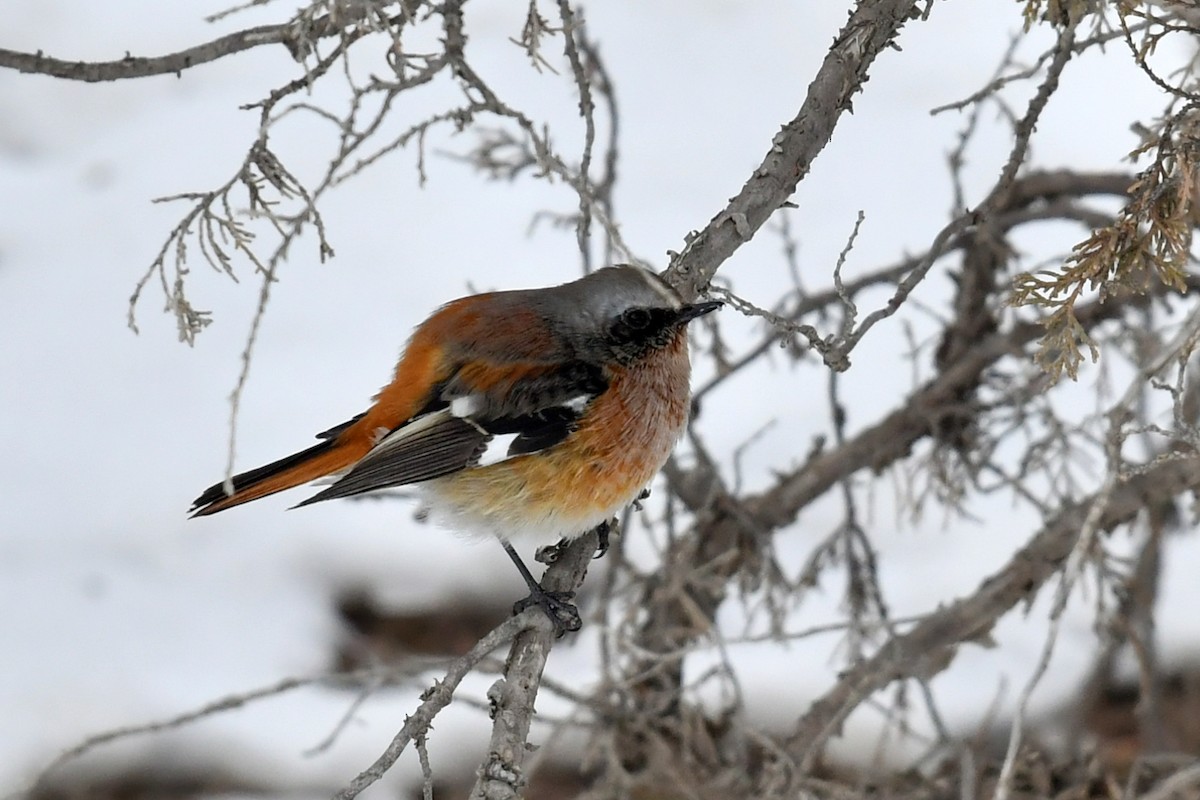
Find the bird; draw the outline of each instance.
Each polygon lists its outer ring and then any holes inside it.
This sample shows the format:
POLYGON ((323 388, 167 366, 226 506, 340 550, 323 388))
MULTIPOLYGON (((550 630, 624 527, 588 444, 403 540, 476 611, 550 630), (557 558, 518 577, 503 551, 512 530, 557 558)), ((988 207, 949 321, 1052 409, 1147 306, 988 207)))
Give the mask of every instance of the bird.
POLYGON ((395 367, 392 378, 364 412, 317 435, 318 444, 211 486, 192 503, 191 516, 202 517, 320 479, 333 482, 295 507, 412 484, 418 488, 434 521, 463 532, 498 537, 531 592, 514 610, 539 604, 561 632, 579 629, 579 616, 568 594, 544 591, 512 547, 513 540, 568 541, 605 524, 636 500, 664 464, 684 431, 690 410, 690 367, 686 329, 688 323, 721 307, 720 301, 689 303, 659 275, 636 265, 617 265, 598 269, 576 280, 547 288, 485 292, 445 303, 414 330, 395 367))

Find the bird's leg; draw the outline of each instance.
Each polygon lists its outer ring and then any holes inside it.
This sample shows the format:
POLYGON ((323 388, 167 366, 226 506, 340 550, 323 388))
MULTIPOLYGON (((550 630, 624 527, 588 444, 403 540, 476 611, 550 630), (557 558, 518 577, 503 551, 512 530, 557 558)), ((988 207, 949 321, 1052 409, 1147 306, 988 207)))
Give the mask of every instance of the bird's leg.
POLYGON ((554 624, 557 636, 561 637, 567 632, 577 631, 583 626, 577 607, 570 602, 574 596, 573 592, 546 591, 534 577, 510 543, 502 540, 502 545, 525 581, 530 591, 530 595, 514 604, 513 611, 516 615, 533 606, 541 608, 554 624))
MULTIPOLYGON (((534 560, 547 565, 553 564, 560 559, 571 540, 564 538, 554 544, 541 547, 535 553, 534 560)), ((599 559, 608 552, 610 535, 616 526, 616 519, 609 519, 597 526, 595 530, 598 538, 598 548, 593 559, 599 559)))

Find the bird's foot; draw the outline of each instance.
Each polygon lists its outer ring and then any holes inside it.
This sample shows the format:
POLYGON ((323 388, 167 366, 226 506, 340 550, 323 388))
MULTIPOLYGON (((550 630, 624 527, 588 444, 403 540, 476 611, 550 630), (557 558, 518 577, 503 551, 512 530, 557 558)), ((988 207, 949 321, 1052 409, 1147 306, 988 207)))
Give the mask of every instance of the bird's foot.
MULTIPOLYGON (((552 564, 560 560, 566 549, 572 541, 564 538, 553 544, 541 547, 535 553, 534 558, 537 562, 548 565, 552 564)), ((616 525, 614 520, 607 520, 595 528, 598 539, 598 548, 593 558, 597 560, 606 554, 610 545, 610 536, 616 525)))
POLYGON ((562 557, 570 541, 566 539, 561 539, 553 544, 543 546, 537 549, 534 555, 535 561, 547 565, 555 563, 562 557))
POLYGON ((578 631, 583 625, 578 609, 571 601, 574 597, 574 592, 547 591, 536 585, 531 587, 530 595, 514 604, 513 613, 518 614, 534 606, 538 607, 549 617, 555 628, 556 638, 560 638, 568 632, 578 631))

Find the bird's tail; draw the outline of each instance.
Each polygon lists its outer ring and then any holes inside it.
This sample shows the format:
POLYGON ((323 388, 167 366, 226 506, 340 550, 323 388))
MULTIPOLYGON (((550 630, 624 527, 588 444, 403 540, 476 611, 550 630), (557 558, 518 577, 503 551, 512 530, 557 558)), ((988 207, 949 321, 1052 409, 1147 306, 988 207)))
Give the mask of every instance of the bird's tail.
POLYGON ((317 445, 261 467, 232 477, 233 493, 227 494, 224 481, 211 486, 195 500, 191 509, 192 517, 209 515, 237 505, 291 488, 345 469, 365 455, 370 446, 353 441, 339 441, 339 437, 330 437, 317 445))

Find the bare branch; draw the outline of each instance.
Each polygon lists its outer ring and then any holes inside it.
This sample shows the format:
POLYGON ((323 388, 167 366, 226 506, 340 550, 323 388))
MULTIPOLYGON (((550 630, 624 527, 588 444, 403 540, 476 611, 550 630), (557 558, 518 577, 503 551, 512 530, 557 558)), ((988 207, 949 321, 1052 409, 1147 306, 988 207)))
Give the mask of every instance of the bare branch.
MULTIPOLYGON (((516 800, 523 794, 520 790, 524 782, 522 767, 528 751, 528 738, 542 674, 553 643, 553 626, 542 612, 535 608, 526 612, 534 622, 519 633, 513 642, 502 676, 487 692, 492 707, 493 726, 487 756, 478 773, 478 777, 470 796, 471 800, 516 800)), ((575 592, 582 583, 591 560, 598 547, 597 533, 593 531, 572 542, 548 569, 542 583, 547 590, 575 592)))
POLYGON ((26 53, 0 48, 0 67, 11 69, 24 73, 40 74, 62 79, 90 82, 105 82, 169 74, 180 75, 184 70, 259 46, 274 44, 286 44, 293 49, 289 25, 270 25, 240 31, 182 51, 158 57, 136 57, 128 55, 118 61, 100 62, 86 62, 62 60, 44 55, 41 51, 26 53))
POLYGON ((1073 54, 1076 20, 1062 29, 1045 77, 1016 128, 1014 145, 1000 175, 988 196, 972 214, 961 217, 941 232, 930 249, 931 258, 924 260, 900 282, 895 293, 885 306, 869 314, 855 330, 839 340, 830 352, 823 354, 827 364, 833 369, 846 369, 849 353, 875 324, 893 315, 925 276, 952 236, 964 231, 969 224, 986 223, 1006 204, 1019 170, 1024 164, 1030 141, 1040 117, 1051 97, 1058 88, 1061 74, 1073 54))
POLYGON ((686 237, 686 247, 672 260, 670 269, 686 297, 694 297, 706 288, 719 267, 786 202, 831 137, 842 114, 849 109, 852 96, 861 90, 874 59, 891 44, 918 4, 916 0, 860 0, 829 50, 796 117, 785 125, 773 139, 765 158, 736 196, 700 231, 686 237))
POLYGON ((434 719, 452 700, 459 683, 491 652, 519 634, 530 621, 529 615, 510 618, 477 642, 467 654, 455 660, 442 679, 424 692, 420 706, 406 721, 387 748, 372 765, 363 771, 335 796, 335 800, 350 800, 383 777, 414 739, 426 736, 434 719))
POLYGON ((296 60, 301 60, 309 53, 312 40, 342 34, 349 19, 332 20, 328 15, 309 21, 301 14, 287 23, 245 29, 181 51, 157 57, 136 57, 128 54, 122 59, 105 62, 70 61, 44 55, 41 51, 26 53, 0 48, 0 68, 14 69, 19 72, 45 75, 62 79, 89 82, 105 82, 172 74, 177 76, 187 69, 260 46, 283 43, 296 60))
MULTIPOLYGON (((870 658, 850 668, 831 691, 827 692, 803 715, 787 740, 788 749, 809 765, 817 756, 819 747, 854 708, 868 696, 894 680, 920 675, 928 676, 944 669, 962 643, 985 639, 996 620, 1019 602, 1030 600, 1050 577, 1056 574, 1076 543, 1097 498, 1093 497, 1066 508, 1046 525, 1001 569, 985 579, 975 593, 934 612, 905 633, 890 640, 870 658)), ((1200 485, 1200 459, 1181 459, 1163 463, 1114 488, 1096 523, 1096 530, 1110 531, 1134 518, 1148 503, 1161 502, 1200 485)))

